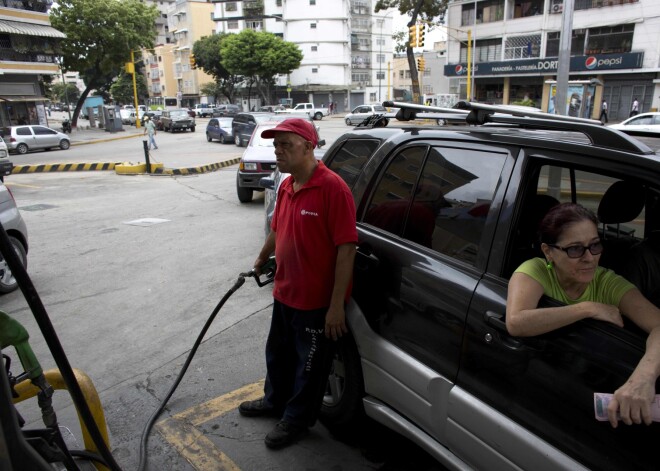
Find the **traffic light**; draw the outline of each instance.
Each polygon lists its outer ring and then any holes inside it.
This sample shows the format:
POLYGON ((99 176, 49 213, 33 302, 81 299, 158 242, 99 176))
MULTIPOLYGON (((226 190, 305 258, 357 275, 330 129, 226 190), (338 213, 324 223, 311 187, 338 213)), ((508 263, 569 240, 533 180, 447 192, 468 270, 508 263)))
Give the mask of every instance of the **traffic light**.
POLYGON ((424 46, 424 42, 425 24, 421 24, 418 28, 417 39, 417 43, 418 47, 422 47, 424 46))
POLYGON ((418 46, 417 25, 414 25, 409 27, 409 45, 412 49, 412 47, 416 47, 418 46))
POLYGON ((126 62, 124 67, 126 75, 127 74, 134 74, 135 72, 135 67, 133 62, 126 62))
POLYGON ((422 57, 421 57, 417 59, 418 71, 423 72, 425 68, 425 59, 422 57))
POLYGON ((196 63, 194 54, 191 53, 189 56, 189 61, 191 70, 192 69, 196 69, 196 63))

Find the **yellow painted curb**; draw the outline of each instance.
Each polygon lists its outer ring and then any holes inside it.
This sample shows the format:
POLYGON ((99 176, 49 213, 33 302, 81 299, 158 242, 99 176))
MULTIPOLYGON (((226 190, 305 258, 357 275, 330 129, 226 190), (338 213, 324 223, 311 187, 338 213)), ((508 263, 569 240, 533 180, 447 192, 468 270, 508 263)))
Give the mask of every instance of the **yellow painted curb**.
MULTIPOLYGON (((128 175, 143 174, 147 172, 146 163, 137 162, 137 163, 127 162, 115 165, 115 170, 118 175, 128 175)), ((163 168, 163 163, 151 163, 151 172, 155 172, 163 168)))

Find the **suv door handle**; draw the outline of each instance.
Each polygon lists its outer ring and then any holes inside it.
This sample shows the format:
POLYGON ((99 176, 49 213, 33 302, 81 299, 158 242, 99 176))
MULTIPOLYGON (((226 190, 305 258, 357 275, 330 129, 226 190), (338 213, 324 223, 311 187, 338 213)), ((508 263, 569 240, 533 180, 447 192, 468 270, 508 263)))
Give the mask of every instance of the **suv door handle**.
POLYGON ((356 265, 362 269, 366 269, 376 267, 380 264, 379 258, 375 255, 373 253, 369 245, 362 245, 357 247, 357 254, 361 256, 356 258, 356 265))
POLYGON ((503 318, 504 316, 498 313, 491 311, 486 311, 484 314, 484 319, 487 324, 497 329, 498 330, 503 331, 508 334, 508 331, 506 327, 506 323, 503 318))

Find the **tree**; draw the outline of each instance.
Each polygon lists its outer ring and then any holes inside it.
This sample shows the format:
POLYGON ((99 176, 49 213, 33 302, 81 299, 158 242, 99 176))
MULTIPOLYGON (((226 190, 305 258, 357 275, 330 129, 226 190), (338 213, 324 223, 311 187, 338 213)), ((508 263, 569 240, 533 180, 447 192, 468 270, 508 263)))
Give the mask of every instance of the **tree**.
POLYGON ((130 61, 131 51, 143 48, 152 48, 155 35, 155 20, 160 16, 156 5, 146 6, 141 0, 59 0, 56 8, 50 9, 50 19, 52 26, 66 34, 67 38, 63 40, 60 45, 63 62, 62 66, 65 71, 74 70, 79 72, 86 84, 86 88, 81 95, 76 105, 72 125, 76 125, 77 117, 84 101, 92 89, 107 87, 118 74, 126 62, 130 61))
POLYGON ((70 83, 65 84, 61 83, 55 83, 51 85, 51 89, 50 98, 52 102, 57 103, 71 103, 75 102, 79 99, 80 95, 80 91, 74 84, 70 83))
POLYGON ((253 83, 264 102, 272 102, 271 91, 275 83, 275 75, 280 74, 288 74, 299 67, 303 57, 302 52, 296 44, 285 41, 271 33, 265 32, 257 32, 247 29, 238 34, 228 36, 220 45, 223 66, 232 73, 244 76, 250 87, 253 83), (245 54, 245 51, 250 51, 250 54, 245 54))
MULTIPOLYGON (((115 82, 110 87, 110 92, 115 102, 126 104, 133 104, 134 100, 133 79, 131 74, 121 73, 115 82)), ((145 77, 141 74, 136 74, 136 81, 138 101, 144 101, 148 96, 147 85, 145 81, 145 77)))
MULTIPOLYGON (((428 25, 429 32, 435 25, 441 25, 444 21, 444 16, 447 8, 448 0, 377 0, 374 10, 377 13, 382 10, 386 10, 392 8, 397 8, 402 15, 407 15, 411 17, 408 26, 416 24, 419 16, 421 22, 428 25)), ((419 84, 419 78, 415 60, 413 49, 407 41, 406 46, 406 51, 409 68, 411 72, 413 91, 413 103, 421 103, 421 98, 419 84)))
POLYGON ((208 82, 200 86, 200 94, 213 97, 213 102, 217 104, 220 100, 219 99, 224 93, 222 87, 216 82, 208 82))
POLYGON ((243 81, 243 77, 229 72, 222 64, 222 58, 220 48, 221 42, 229 35, 222 33, 220 34, 204 37, 194 43, 193 50, 197 67, 202 69, 206 73, 210 75, 215 79, 217 85, 215 93, 202 92, 208 95, 212 95, 216 97, 216 103, 221 95, 225 96, 233 104, 237 84, 243 81))

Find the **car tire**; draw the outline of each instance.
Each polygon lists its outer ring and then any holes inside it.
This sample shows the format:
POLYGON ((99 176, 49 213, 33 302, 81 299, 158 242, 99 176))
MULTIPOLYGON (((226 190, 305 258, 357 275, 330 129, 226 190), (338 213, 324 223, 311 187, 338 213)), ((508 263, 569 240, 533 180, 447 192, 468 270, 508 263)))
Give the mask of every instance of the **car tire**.
POLYGON ((207 132, 206 134, 207 142, 211 142, 213 139, 209 133, 207 132))
POLYGON ((351 119, 347 118, 345 120, 346 125, 350 126, 352 125, 350 120, 351 119))
POLYGON ((226 144, 226 140, 224 134, 221 134, 219 140, 220 143, 222 144, 226 144))
POLYGON ((320 413, 320 419, 326 426, 339 432, 349 430, 359 423, 365 415, 362 400, 364 396, 364 384, 360 357, 353 337, 350 333, 341 337, 337 342, 333 365, 328 379, 320 413))
POLYGON ((324 115, 320 112, 316 112, 314 115, 314 120, 322 120, 323 116, 324 115))
POLYGON ((195 126, 192 126, 190 129, 191 132, 195 132, 195 126))
POLYGON ((70 141, 67 139, 62 139, 59 144, 60 149, 62 150, 66 150, 70 148, 70 141))
POLYGON ((20 154, 27 154, 29 149, 27 145, 23 143, 21 143, 16 147, 16 151, 20 154))
POLYGON ((253 189, 251 188, 241 187, 239 183, 239 179, 237 175, 236 187, 238 199, 242 203, 248 203, 252 201, 253 197, 253 189))
MULTIPOLYGON (((8 293, 14 291, 19 286, 15 278, 11 272, 4 258, 0 254, 0 293, 8 293)), ((23 267, 27 269, 27 258, 26 251, 22 243, 17 239, 9 235, 9 239, 23 267)))
POLYGON ((234 137, 234 141, 236 146, 241 147, 243 147, 243 142, 240 136, 240 134, 236 134, 234 137))

